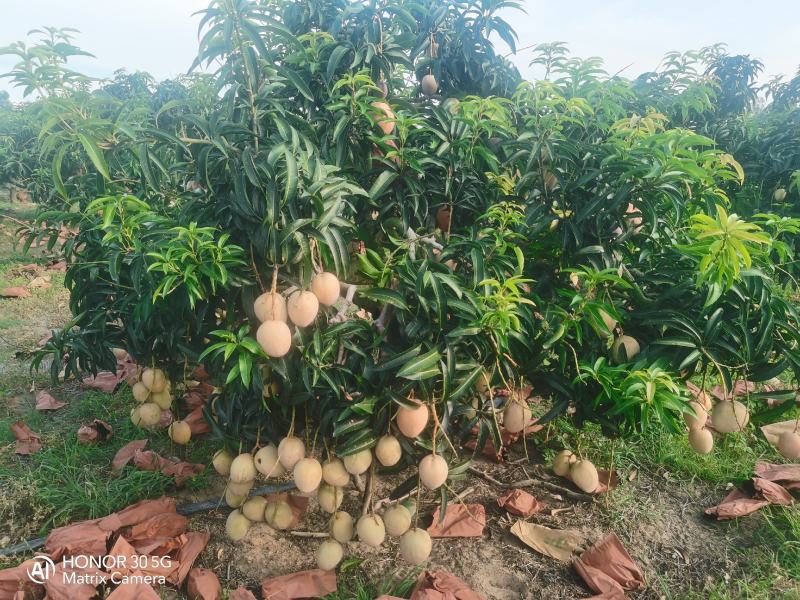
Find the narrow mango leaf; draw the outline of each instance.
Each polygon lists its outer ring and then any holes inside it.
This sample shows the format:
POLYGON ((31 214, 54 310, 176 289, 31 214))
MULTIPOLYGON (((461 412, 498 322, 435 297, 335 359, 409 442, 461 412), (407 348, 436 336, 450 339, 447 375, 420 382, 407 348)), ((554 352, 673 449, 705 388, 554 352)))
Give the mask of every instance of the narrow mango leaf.
POLYGON ((380 197, 389 185, 397 178, 398 174, 393 171, 383 171, 374 182, 369 191, 369 196, 373 201, 380 197))
POLYGON ((358 293, 362 296, 382 304, 390 304, 402 310, 408 310, 408 306, 403 297, 398 291, 385 288, 372 287, 358 293))
POLYGON ((103 154, 94 141, 89 138, 84 134, 78 134, 80 141, 96 169, 101 173, 106 180, 110 179, 108 168, 103 154))
POLYGON ((397 376, 403 378, 411 380, 424 380, 439 374, 438 364, 441 358, 439 351, 434 349, 409 361, 398 371, 397 376))

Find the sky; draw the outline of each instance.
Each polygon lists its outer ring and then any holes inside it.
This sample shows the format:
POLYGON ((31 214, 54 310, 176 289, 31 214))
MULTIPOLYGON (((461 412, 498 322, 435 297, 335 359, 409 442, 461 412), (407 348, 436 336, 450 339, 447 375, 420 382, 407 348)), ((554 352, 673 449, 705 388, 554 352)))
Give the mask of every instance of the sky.
MULTIPOLYGON (((519 34, 519 48, 545 42, 564 41, 576 57, 601 56, 611 74, 624 69, 623 74, 631 77, 656 68, 666 51, 696 49, 718 42, 726 42, 731 52, 749 54, 765 62, 764 81, 777 74, 793 75, 800 65, 800 19, 797 15, 797 0, 674 0, 670 3, 647 0, 520 0, 528 14, 514 13, 505 15, 519 34)), ((76 41, 77 45, 94 54, 97 58, 76 60, 70 65, 77 70, 98 77, 109 77, 118 68, 148 71, 160 80, 187 71, 196 53, 198 17, 191 14, 207 6, 209 0, 0 0, 0 47, 24 38, 29 29, 44 25, 75 27, 81 31, 76 41)), ((513 59, 525 77, 534 77, 536 72, 528 68, 532 50, 523 50, 513 59)), ((7 80, 0 80, 0 90, 8 90, 16 101, 21 93, 10 88, 7 80)), ((0 56, 0 72, 5 72, 14 63, 10 58, 0 56)))

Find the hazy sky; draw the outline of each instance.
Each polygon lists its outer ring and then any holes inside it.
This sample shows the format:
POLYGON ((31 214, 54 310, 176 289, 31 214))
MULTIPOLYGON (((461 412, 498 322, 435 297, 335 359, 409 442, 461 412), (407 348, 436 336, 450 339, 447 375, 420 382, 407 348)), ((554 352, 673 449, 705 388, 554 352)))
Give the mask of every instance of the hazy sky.
MULTIPOLYGON (((781 73, 792 76, 800 64, 800 20, 797 13, 797 0, 716 0, 674 0, 669 3, 646 0, 521 0, 528 13, 507 15, 519 35, 519 47, 545 42, 564 41, 577 56, 600 56, 605 60, 608 71, 615 72, 632 63, 623 73, 630 76, 654 69, 666 51, 695 49, 717 42, 726 42, 732 52, 749 54, 762 60, 766 66, 764 78, 781 73)), ((28 30, 41 25, 70 26, 81 30, 77 44, 98 58, 76 60, 72 67, 95 76, 110 76, 116 68, 148 71, 161 80, 187 70, 194 56, 197 46, 197 17, 191 13, 207 6, 207 0, 0 0, 0 46, 22 39, 28 30)), ((528 49, 515 58, 524 75, 533 73, 527 68, 531 55, 528 49)), ((0 72, 5 72, 13 62, 0 56, 0 72)), ((20 96, 2 80, 0 88, 9 90, 15 99, 20 96)))

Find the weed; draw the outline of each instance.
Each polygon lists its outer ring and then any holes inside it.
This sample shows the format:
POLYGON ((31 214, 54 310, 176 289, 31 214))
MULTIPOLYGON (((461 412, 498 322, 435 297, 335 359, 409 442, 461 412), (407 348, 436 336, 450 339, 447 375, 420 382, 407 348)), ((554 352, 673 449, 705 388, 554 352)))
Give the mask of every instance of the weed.
POLYGON ((366 582, 361 574, 357 573, 355 568, 351 567, 350 569, 344 569, 338 580, 338 591, 327 596, 324 600, 372 600, 383 594, 391 595, 403 598, 408 598, 417 578, 413 575, 388 577, 377 583, 366 582))

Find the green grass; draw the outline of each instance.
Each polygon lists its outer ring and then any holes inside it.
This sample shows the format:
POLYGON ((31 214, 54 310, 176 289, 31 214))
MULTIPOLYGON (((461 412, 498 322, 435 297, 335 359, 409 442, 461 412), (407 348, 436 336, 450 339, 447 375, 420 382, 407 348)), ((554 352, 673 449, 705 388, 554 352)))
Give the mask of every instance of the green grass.
POLYGON ((697 478, 708 482, 722 484, 751 478, 756 461, 761 460, 783 462, 776 450, 765 441, 753 435, 728 435, 715 441, 715 448, 708 455, 701 455, 692 449, 686 435, 672 435, 662 432, 654 432, 625 444, 620 450, 620 460, 639 461, 643 459, 653 464, 661 465, 673 470, 682 477, 697 478))
POLYGON ((355 573, 353 566, 349 571, 345 565, 338 579, 338 591, 325 597, 325 600, 373 600, 383 594, 391 595, 403 598, 408 598, 416 582, 416 576, 400 576, 387 578, 377 583, 366 582, 362 574, 355 573))
MULTIPOLYGON (((675 489, 683 488, 689 498, 703 490, 723 497, 729 483, 739 484, 753 477, 754 465, 759 460, 780 463, 786 461, 753 428, 742 434, 728 435, 716 439, 713 451, 707 455, 700 455, 691 448, 686 435, 673 435, 655 430, 624 440, 610 440, 600 434, 599 428, 590 426, 580 432, 567 422, 557 422, 554 428, 558 433, 545 452, 547 456, 562 447, 578 448, 602 468, 611 464, 612 451, 614 466, 626 474, 635 468, 649 470, 666 478, 675 489)), ((727 548, 728 553, 745 566, 728 580, 677 594, 685 583, 660 577, 650 583, 665 600, 800 600, 800 507, 771 506, 746 519, 760 519, 760 526, 753 528, 746 545, 727 548)), ((641 498, 640 494, 629 486, 621 486, 611 493, 612 502, 605 511, 612 525, 621 525, 641 498)), ((719 524, 723 527, 739 527, 738 522, 719 524)), ((743 525, 753 522, 742 520, 743 525)))
POLYGON ((674 595, 674 583, 660 579, 653 583, 664 599, 671 600, 800 600, 800 508, 772 506, 762 510, 765 526, 756 529, 751 548, 734 548, 733 550, 747 560, 747 570, 746 574, 701 590, 691 590, 681 595, 674 595))
POLYGON ((34 219, 36 214, 37 205, 31 204, 9 203, 7 200, 7 193, 4 189, 0 191, 0 198, 4 198, 0 203, 0 217, 4 215, 9 215, 17 219, 29 221, 34 219))
POLYGON ((20 326, 25 324, 24 320, 16 318, 0 318, 0 330, 5 329, 9 329, 16 328, 20 326))
MULTIPOLYGON (((28 353, 48 330, 61 326, 69 317, 63 273, 48 271, 51 281, 50 287, 34 289, 30 298, 1 299, 0 338, 0 547, 45 533, 50 528, 79 520, 106 515, 144 498, 155 497, 174 490, 173 480, 159 473, 143 471, 129 465, 119 476, 111 472, 111 460, 119 448, 135 439, 149 438, 148 447, 165 455, 207 464, 212 450, 207 441, 193 442, 189 449, 177 448, 170 441, 165 431, 151 432, 135 428, 127 417, 134 403, 129 388, 124 385, 115 395, 87 390, 74 381, 53 386, 46 373, 30 373, 28 353), (8 425, 20 419, 42 437, 43 450, 31 456, 17 456, 14 452, 14 439, 8 425), (78 442, 76 432, 80 425, 89 423, 96 418, 106 421, 115 429, 111 441, 86 445, 78 442), (48 389, 55 398, 68 402, 64 408, 49 413, 34 410, 36 390, 48 389)), ((26 255, 13 234, 20 224, 3 216, 29 221, 34 207, 0 203, 0 287, 29 284, 29 278, 14 273, 14 268, 22 264, 48 264, 52 259, 36 248, 26 255)), ((206 485, 202 475, 189 482, 188 486, 194 488, 206 485)))
POLYGON ((74 439, 67 437, 62 445, 45 449, 37 455, 35 464, 27 474, 28 481, 35 482, 39 498, 43 505, 48 508, 49 516, 42 528, 66 524, 75 520, 95 518, 109 514, 143 498, 163 496, 172 480, 158 472, 141 471, 131 467, 119 477, 112 476, 106 467, 113 456, 105 446, 80 444, 74 439))
MULTIPOLYGON (((8 426, 15 420, 21 420, 42 436, 43 450, 28 457, 20 457, 8 452, 0 454, 0 513, 3 517, 2 529, 15 532, 13 542, 21 541, 22 537, 42 533, 50 528, 78 520, 103 516, 144 498, 158 497, 173 488, 173 480, 157 472, 141 471, 130 465, 118 476, 111 472, 111 460, 119 448, 135 439, 149 438, 148 447, 164 455, 209 464, 212 445, 205 441, 192 442, 188 451, 173 445, 164 431, 145 431, 134 426, 127 417, 133 401, 129 388, 124 387, 114 395, 91 391, 71 394, 53 392, 57 398, 67 397, 68 405, 60 410, 46 413, 31 410, 21 415, 9 414, 0 419, 0 443, 9 445, 14 441, 8 426), (106 421, 114 428, 114 436, 108 443, 80 444, 75 434, 81 423, 90 423, 94 417, 106 421)), ((190 490, 205 487, 205 475, 199 475, 187 484, 190 490)))
POLYGON ((743 434, 727 435, 715 440, 715 446, 710 454, 700 455, 689 446, 688 435, 674 434, 655 429, 626 439, 612 440, 601 435, 599 427, 590 424, 578 432, 566 419, 554 422, 554 427, 559 433, 545 454, 548 458, 557 450, 564 447, 579 448, 600 467, 606 467, 610 464, 613 451, 615 467, 627 470, 642 466, 666 468, 680 480, 699 480, 715 484, 722 484, 749 479, 753 476, 753 467, 758 460, 780 463, 785 461, 774 448, 752 429, 743 434))

